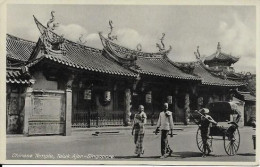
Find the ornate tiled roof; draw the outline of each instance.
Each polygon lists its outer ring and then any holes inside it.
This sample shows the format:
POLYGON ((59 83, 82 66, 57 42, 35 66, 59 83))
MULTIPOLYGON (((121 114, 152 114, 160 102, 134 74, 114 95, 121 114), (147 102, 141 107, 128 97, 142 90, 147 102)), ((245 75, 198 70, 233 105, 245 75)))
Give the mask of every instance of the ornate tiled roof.
MULTIPOLYGON (((99 72, 109 74, 113 74, 125 76, 135 77, 138 75, 137 74, 121 66, 106 58, 102 55, 102 50, 97 49, 89 47, 64 39, 63 44, 62 42, 63 48, 63 50, 64 54, 52 54, 52 52, 43 55, 42 57, 35 60, 28 64, 27 66, 32 66, 36 64, 40 61, 44 59, 49 59, 47 60, 53 61, 57 63, 62 64, 79 69, 87 70, 88 71, 99 72)), ((42 30, 46 29, 35 17, 35 21, 41 33, 45 31, 42 30)), ((52 32, 56 36, 60 38, 60 36, 52 32)), ((43 41, 38 41, 41 42, 43 41)))
POLYGON ((226 79, 220 75, 217 74, 213 72, 211 72, 204 68, 204 65, 203 67, 202 62, 197 62, 199 63, 195 63, 195 67, 193 71, 193 73, 201 77, 202 79, 202 84, 206 85, 223 86, 232 86, 238 87, 236 86, 241 86, 245 85, 245 83, 237 81, 233 81, 233 80, 226 79))
POLYGON ((232 64, 237 62, 240 59, 237 57, 235 57, 230 54, 223 53, 221 50, 220 43, 218 43, 217 51, 211 55, 206 57, 205 56, 204 63, 207 64, 208 64, 212 62, 228 62, 232 63, 232 64))
POLYGON ((24 62, 26 62, 29 58, 36 44, 35 43, 35 42, 30 41, 19 38, 16 37, 8 34, 6 36, 6 44, 7 58, 24 62))
POLYGON ((117 58, 127 60, 133 60, 137 57, 150 58, 162 58, 168 55, 171 50, 171 46, 168 50, 166 50, 159 52, 151 53, 134 50, 121 46, 104 37, 101 33, 99 33, 101 40, 102 43, 105 49, 107 49, 107 51, 112 51, 115 55, 116 53, 117 58))
POLYGON ((166 58, 165 59, 161 58, 139 58, 136 60, 136 64, 140 67, 139 72, 142 74, 158 76, 166 77, 171 78, 183 79, 196 80, 202 80, 198 77, 190 74, 188 74, 180 70, 176 67, 166 58))
POLYGON ((31 80, 29 79, 31 79, 30 75, 28 75, 24 73, 23 73, 21 68, 13 68, 9 67, 11 68, 7 68, 6 73, 6 83, 13 84, 31 84, 31 80))
POLYGON ((110 58, 123 65, 128 67, 133 70, 141 74, 156 76, 181 79, 197 80, 201 80, 198 77, 184 72, 179 69, 169 60, 167 56, 171 49, 162 51, 161 52, 151 53, 143 52, 134 50, 121 46, 102 36, 100 32, 100 37, 105 50, 108 54, 110 58))

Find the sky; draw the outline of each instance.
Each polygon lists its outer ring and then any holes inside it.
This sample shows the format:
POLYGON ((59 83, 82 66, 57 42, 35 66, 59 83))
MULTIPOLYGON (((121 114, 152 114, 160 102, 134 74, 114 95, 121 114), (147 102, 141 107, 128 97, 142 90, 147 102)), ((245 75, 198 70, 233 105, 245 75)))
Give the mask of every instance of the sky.
POLYGON ((144 52, 157 52, 156 43, 160 43, 160 39, 165 32, 165 38, 164 43, 167 49, 171 44, 172 50, 168 56, 171 60, 179 62, 186 62, 195 61, 194 52, 199 45, 201 55, 208 56, 216 52, 217 48, 217 43, 220 42, 223 52, 241 58, 234 66, 237 72, 247 72, 256 73, 256 10, 254 6, 207 6, 143 5, 38 5, 25 5, 9 4, 7 8, 7 33, 19 37, 36 42, 39 38, 40 34, 33 20, 33 15, 45 26, 51 17, 50 13, 54 10, 55 22, 59 22, 59 27, 54 30, 58 34, 63 34, 65 38, 77 42, 82 34, 87 46, 102 49, 102 45, 97 32, 101 32, 106 36, 110 30, 108 22, 112 19, 114 28, 113 35, 117 35, 116 43, 131 49, 136 49, 136 46, 140 43, 144 52))

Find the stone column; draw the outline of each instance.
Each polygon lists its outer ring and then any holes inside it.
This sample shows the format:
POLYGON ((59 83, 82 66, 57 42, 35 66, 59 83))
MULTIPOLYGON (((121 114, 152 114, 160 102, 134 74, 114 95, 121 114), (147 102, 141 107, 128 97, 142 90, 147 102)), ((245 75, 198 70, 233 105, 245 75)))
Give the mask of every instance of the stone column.
POLYGON ((72 108, 72 90, 68 88, 66 90, 66 104, 65 111, 66 115, 65 118, 65 134, 63 135, 70 136, 71 134, 71 124, 72 108))
POLYGON ((24 125, 23 134, 26 136, 30 135, 29 134, 29 119, 31 115, 33 107, 33 98, 32 91, 33 93, 33 88, 29 87, 28 87, 25 94, 25 99, 24 114, 24 125))
POLYGON ((66 103, 65 108, 65 130, 64 135, 66 136, 70 136, 71 134, 71 125, 72 109, 72 84, 74 80, 75 76, 73 74, 71 75, 70 75, 67 81, 66 86, 65 103, 66 103))
POLYGON ((125 92, 125 125, 128 126, 131 124, 130 115, 131 117, 131 111, 130 111, 132 106, 131 103, 131 93, 130 89, 126 89, 125 92))
POLYGON ((185 123, 184 121, 185 125, 188 125, 190 120, 189 121, 190 113, 190 105, 189 107, 190 103, 189 95, 187 92, 185 95, 185 104, 184 108, 185 116, 185 123))

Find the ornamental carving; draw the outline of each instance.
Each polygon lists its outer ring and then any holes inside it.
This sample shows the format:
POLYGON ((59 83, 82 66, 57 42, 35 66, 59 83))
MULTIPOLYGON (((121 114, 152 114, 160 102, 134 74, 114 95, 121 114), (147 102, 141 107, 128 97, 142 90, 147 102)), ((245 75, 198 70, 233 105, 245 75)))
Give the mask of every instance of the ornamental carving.
POLYGON ((41 37, 40 37, 45 46, 47 53, 62 54, 66 54, 65 48, 64 45, 65 38, 64 40, 63 35, 61 36, 59 36, 52 31, 54 31, 57 26, 58 28, 59 23, 54 23, 55 19, 54 14, 56 12, 52 11, 51 14, 51 18, 47 23, 47 28, 46 28, 41 25, 38 24, 40 24, 38 21, 36 22, 38 27, 40 30, 42 34, 41 37))
MULTIPOLYGON (((164 41, 165 35, 165 33, 162 33, 162 36, 160 40, 161 44, 157 43, 156 42, 156 46, 159 50, 159 52, 163 52, 167 49, 165 49, 165 45, 163 41, 164 41)), ((171 50, 171 46, 169 46, 170 49, 168 50, 171 50)))
POLYGON ((108 39, 112 41, 115 40, 117 40, 117 36, 113 35, 112 34, 113 30, 114 26, 113 28, 113 24, 112 20, 109 20, 110 32, 108 34, 108 39))

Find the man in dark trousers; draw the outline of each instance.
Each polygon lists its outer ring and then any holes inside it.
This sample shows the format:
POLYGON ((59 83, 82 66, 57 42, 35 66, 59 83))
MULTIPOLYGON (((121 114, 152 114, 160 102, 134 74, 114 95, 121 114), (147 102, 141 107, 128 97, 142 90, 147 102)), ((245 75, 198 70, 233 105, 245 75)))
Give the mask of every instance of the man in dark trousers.
POLYGON ((168 143, 168 135, 170 130, 170 134, 172 138, 173 137, 173 133, 172 133, 174 125, 173 123, 172 112, 168 111, 168 103, 164 103, 163 108, 164 106, 164 110, 160 113, 159 118, 157 123, 157 127, 156 132, 157 134, 159 132, 159 128, 161 128, 161 158, 165 158, 167 157, 166 153, 170 154, 169 155, 169 157, 172 153, 173 152, 170 147, 168 143))
POLYGON ((217 125, 217 121, 216 123, 211 116, 207 114, 209 114, 209 109, 205 108, 202 108, 202 109, 198 111, 201 113, 201 119, 198 123, 200 126, 202 142, 203 142, 203 153, 202 157, 206 157, 206 151, 208 151, 208 155, 211 151, 210 147, 207 141, 209 137, 209 135, 211 124, 213 124, 217 125))

